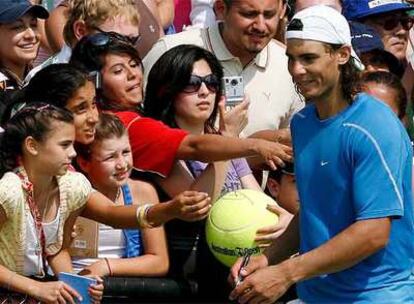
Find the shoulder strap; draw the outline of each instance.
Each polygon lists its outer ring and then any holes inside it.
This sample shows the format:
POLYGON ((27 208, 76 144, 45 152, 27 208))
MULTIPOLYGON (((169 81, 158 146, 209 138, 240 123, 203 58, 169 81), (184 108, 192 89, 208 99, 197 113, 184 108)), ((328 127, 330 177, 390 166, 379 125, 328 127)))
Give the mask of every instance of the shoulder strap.
POLYGON ((123 194, 124 204, 127 205, 132 205, 133 201, 131 192, 128 184, 124 184, 126 185, 121 186, 122 194, 123 194))
MULTIPOLYGON (((122 229, 125 239, 125 248, 124 257, 126 258, 135 257, 141 255, 143 250, 142 245, 141 234, 138 229, 122 229)), ((125 205, 132 205, 133 200, 130 188, 128 184, 126 184, 121 187, 125 205)))

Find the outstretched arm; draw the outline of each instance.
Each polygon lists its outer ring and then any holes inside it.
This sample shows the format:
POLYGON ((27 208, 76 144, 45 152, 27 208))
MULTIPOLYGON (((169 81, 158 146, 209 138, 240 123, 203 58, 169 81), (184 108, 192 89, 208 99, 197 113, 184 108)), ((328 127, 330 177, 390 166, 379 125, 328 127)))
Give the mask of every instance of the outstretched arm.
POLYGON ((252 138, 241 139, 217 135, 192 135, 192 134, 185 137, 182 141, 177 151, 176 156, 177 159, 190 160, 199 160, 205 162, 210 162, 230 159, 234 158, 251 157, 259 157, 265 161, 272 169, 276 169, 277 166, 283 165, 283 161, 292 161, 292 148, 285 145, 261 139, 250 139, 252 138))
MULTIPOLYGON (((153 205, 149 210, 147 216, 147 220, 155 226, 161 225, 172 219, 176 218, 188 221, 194 221, 202 219, 206 217, 210 208, 210 199, 207 194, 195 191, 185 191, 167 202, 153 205)), ((137 205, 125 206, 114 205, 106 196, 98 192, 94 192, 90 194, 85 207, 80 215, 90 219, 110 226, 116 228, 140 228, 140 224, 137 219, 137 205)), ((151 204, 156 202, 147 202, 151 204)))

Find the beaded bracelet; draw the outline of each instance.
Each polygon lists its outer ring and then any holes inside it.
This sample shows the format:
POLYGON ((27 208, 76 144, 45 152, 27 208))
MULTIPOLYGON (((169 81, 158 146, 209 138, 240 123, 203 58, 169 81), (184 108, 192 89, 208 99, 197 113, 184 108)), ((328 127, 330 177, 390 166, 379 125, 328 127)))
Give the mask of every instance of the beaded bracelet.
POLYGON ((156 227, 156 226, 148 221, 148 213, 151 208, 154 205, 152 204, 146 204, 139 206, 136 211, 136 215, 138 224, 140 228, 152 228, 156 227))

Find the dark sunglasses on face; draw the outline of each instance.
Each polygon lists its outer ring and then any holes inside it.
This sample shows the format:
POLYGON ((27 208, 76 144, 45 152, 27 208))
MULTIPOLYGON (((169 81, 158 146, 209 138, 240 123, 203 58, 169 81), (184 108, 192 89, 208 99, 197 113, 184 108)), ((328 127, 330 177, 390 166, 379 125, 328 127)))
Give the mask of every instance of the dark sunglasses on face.
POLYGON ((410 16, 404 16, 394 17, 396 16, 389 18, 382 18, 377 20, 376 23, 380 25, 385 30, 389 31, 394 29, 400 24, 401 24, 402 28, 407 31, 411 29, 413 26, 414 19, 410 16))
POLYGON ((190 93, 198 92, 201 86, 203 82, 204 83, 210 92, 216 93, 219 89, 220 82, 216 76, 212 74, 203 77, 195 75, 191 75, 187 85, 184 87, 183 92, 190 93))
MULTIPOLYGON (((121 41, 132 44, 135 47, 140 40, 141 38, 141 35, 133 36, 129 36, 123 35, 113 31, 109 31, 109 32, 101 30, 99 27, 91 27, 100 33, 101 34, 105 34, 121 41)), ((101 46, 108 44, 109 40, 108 40, 101 46)), ((101 43, 103 42, 102 40, 101 43)))

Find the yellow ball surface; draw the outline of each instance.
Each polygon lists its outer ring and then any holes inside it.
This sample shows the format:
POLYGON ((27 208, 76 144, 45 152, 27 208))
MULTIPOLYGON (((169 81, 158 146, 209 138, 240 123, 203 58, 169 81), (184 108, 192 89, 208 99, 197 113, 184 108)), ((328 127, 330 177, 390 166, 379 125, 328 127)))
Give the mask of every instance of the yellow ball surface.
POLYGON ((238 258, 248 253, 255 255, 260 254, 261 250, 255 242, 256 232, 260 228, 277 224, 278 220, 278 216, 265 208, 270 204, 277 204, 274 200, 262 192, 248 189, 243 189, 228 193, 223 196, 215 202, 210 212, 206 225, 206 238, 210 249, 215 257, 225 265, 231 267, 238 258))

